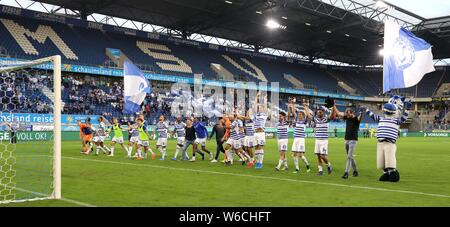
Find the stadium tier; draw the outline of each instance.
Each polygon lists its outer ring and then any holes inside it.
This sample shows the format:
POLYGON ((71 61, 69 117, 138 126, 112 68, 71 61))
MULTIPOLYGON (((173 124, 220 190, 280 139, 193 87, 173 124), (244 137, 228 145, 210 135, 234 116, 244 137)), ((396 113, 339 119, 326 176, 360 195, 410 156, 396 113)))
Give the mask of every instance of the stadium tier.
MULTIPOLYGON (((203 74, 204 78, 216 80, 229 80, 263 82, 280 82, 280 87, 289 88, 310 89, 332 93, 350 94, 364 96, 376 96, 381 94, 382 82, 381 71, 373 72, 349 70, 343 71, 327 69, 316 65, 297 64, 279 60, 274 56, 270 57, 252 56, 250 51, 247 55, 214 50, 175 42, 164 42, 153 39, 144 39, 134 36, 102 31, 72 25, 12 16, 2 14, 0 20, 0 33, 3 37, 0 41, 1 55, 26 59, 31 59, 58 54, 62 55, 63 63, 102 67, 108 66, 117 67, 117 63, 107 55, 107 49, 119 50, 119 57, 128 58, 146 70, 164 75, 192 77, 194 73, 203 74), (346 85, 338 86, 339 82, 346 85)), ((433 95, 438 87, 446 81, 450 81, 449 72, 437 71, 426 75, 427 80, 422 80, 417 87, 404 91, 405 95, 417 93, 417 97, 429 97, 433 95)))

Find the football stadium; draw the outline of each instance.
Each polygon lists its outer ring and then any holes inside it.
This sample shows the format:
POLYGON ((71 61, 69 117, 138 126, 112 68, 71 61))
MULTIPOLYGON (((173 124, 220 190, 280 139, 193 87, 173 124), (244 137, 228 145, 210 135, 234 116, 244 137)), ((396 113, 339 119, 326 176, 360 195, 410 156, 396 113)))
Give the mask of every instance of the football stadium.
POLYGON ((47 0, 0 0, 0 207, 321 207, 449 207, 450 199, 450 6, 449 1, 363 0, 149 0, 145 1, 47 0))

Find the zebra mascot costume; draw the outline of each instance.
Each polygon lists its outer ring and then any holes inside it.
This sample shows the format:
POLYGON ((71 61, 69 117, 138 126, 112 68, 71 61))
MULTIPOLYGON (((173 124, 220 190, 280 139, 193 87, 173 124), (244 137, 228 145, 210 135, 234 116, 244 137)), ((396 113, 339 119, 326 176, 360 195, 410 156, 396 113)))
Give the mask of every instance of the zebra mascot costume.
POLYGON ((372 119, 378 123, 377 132, 377 137, 378 141, 377 146, 377 168, 384 171, 379 180, 382 181, 398 182, 400 179, 400 175, 397 169, 396 156, 396 142, 398 138, 400 125, 407 120, 412 104, 412 100, 406 101, 405 103, 405 98, 395 95, 389 99, 389 101, 383 105, 383 116, 376 115, 367 108, 366 112, 372 119))

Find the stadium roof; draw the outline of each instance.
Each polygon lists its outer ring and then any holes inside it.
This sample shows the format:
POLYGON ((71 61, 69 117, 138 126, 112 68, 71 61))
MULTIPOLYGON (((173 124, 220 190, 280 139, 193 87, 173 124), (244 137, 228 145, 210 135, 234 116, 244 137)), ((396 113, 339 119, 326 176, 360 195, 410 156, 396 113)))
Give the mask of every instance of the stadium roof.
MULTIPOLYGON (((145 1, 133 0, 122 1, 118 0, 38 0, 41 2, 61 6, 68 9, 79 11, 83 19, 94 13, 133 20, 166 27, 180 32, 181 36, 188 37, 192 34, 202 34, 241 42, 257 49, 268 47, 291 52, 306 56, 311 60, 322 58, 357 65, 373 65, 382 64, 382 59, 378 52, 383 43, 383 20, 387 18, 395 20, 432 44, 435 59, 450 58, 450 14, 443 4, 444 9, 439 11, 441 17, 433 18, 434 14, 419 12, 413 13, 407 10, 418 10, 409 7, 402 1, 387 1, 381 5, 373 0, 234 0, 149 0, 145 1), (284 28, 271 30, 265 25, 270 17, 279 23, 284 28), (406 10, 398 6, 409 8, 406 10), (390 2, 397 4, 393 6, 390 2)), ((424 4, 431 4, 432 0, 424 4)))

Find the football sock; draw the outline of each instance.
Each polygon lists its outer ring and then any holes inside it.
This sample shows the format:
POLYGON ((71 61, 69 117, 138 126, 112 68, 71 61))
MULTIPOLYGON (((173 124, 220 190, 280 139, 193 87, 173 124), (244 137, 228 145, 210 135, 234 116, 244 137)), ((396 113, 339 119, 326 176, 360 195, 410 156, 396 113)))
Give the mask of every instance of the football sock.
POLYGON ((110 153, 112 155, 114 155, 114 149, 116 148, 112 147, 111 146, 110 153))
POLYGON ((178 144, 176 147, 175 155, 174 153, 174 158, 177 158, 179 151, 181 148, 178 144))
POLYGON ((263 164, 264 156, 264 152, 265 151, 261 150, 261 155, 260 153, 261 158, 260 159, 260 163, 263 164))
POLYGON ((279 169, 283 163, 283 160, 279 159, 278 166, 277 164, 277 169, 279 169))
POLYGON ((308 166, 309 164, 305 156, 303 155, 301 158, 302 160, 305 164, 306 165, 308 166))
POLYGON ((106 151, 110 152, 111 151, 110 148, 109 148, 106 146, 102 146, 102 148, 106 149, 106 151))
POLYGON ((164 148, 166 147, 162 148, 162 155, 163 153, 162 157, 165 158, 166 156, 166 148, 164 148))
POLYGON ((128 146, 128 150, 127 151, 129 155, 131 155, 133 148, 133 146, 128 146))
POLYGON ((297 156, 296 156, 292 159, 294 159, 294 164, 296 169, 299 169, 299 161, 297 156))
POLYGON ((321 172, 323 171, 323 167, 320 165, 318 165, 318 169, 320 173, 321 172))

